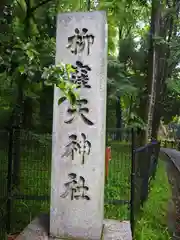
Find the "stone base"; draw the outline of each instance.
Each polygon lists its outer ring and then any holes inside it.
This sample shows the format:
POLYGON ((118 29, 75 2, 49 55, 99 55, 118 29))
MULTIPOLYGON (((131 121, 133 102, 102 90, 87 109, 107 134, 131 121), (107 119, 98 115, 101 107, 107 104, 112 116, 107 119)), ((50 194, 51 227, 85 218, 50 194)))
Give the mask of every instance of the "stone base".
POLYGON ((116 220, 106 219, 104 221, 104 228, 102 240, 132 240, 132 237, 130 223, 129 221, 121 221, 121 222, 116 220))
MULTIPOLYGON (((63 240, 61 239, 49 237, 49 216, 48 214, 44 214, 32 221, 16 239, 17 240, 63 240)), ((130 223, 129 221, 122 221, 122 222, 115 220, 106 219, 104 220, 104 224, 103 235, 102 240, 132 240, 132 236, 131 232, 130 223)))

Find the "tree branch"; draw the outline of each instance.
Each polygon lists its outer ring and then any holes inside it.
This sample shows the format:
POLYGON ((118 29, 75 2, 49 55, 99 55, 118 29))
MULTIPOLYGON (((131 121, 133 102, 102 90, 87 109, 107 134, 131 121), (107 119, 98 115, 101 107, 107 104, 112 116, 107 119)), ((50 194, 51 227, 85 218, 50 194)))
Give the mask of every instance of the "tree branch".
POLYGON ((31 13, 32 13, 38 9, 40 7, 52 1, 53 0, 42 0, 40 3, 35 6, 31 8, 31 13))

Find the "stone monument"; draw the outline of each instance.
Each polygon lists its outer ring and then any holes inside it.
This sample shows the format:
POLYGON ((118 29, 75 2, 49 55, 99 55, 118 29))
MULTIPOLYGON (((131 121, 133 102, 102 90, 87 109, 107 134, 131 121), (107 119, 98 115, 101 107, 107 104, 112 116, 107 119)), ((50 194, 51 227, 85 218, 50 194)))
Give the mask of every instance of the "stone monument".
POLYGON ((104 182, 105 148, 106 106, 107 66, 107 25, 105 12, 88 12, 84 13, 70 13, 60 14, 57 19, 56 64, 60 63, 71 64, 75 70, 71 78, 72 82, 77 85, 79 92, 79 97, 76 108, 73 110, 67 101, 58 106, 58 100, 61 96, 59 89, 55 87, 54 94, 53 134, 52 171, 52 177, 51 182, 52 186, 51 197, 50 230, 51 235, 57 237, 74 237, 82 239, 100 239, 102 234, 104 213, 104 182))

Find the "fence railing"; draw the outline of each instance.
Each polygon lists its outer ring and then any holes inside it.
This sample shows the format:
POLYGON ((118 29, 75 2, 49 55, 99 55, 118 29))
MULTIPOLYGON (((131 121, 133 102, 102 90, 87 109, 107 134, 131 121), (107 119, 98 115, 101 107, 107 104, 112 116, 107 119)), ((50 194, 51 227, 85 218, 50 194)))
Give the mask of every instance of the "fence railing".
POLYGON ((141 208, 145 202, 148 198, 150 187, 151 180, 155 178, 158 161, 158 159, 160 148, 160 142, 156 141, 152 141, 152 142, 144 146, 133 149, 132 150, 132 159, 131 188, 131 219, 132 231, 135 231, 134 230, 136 219, 141 208))

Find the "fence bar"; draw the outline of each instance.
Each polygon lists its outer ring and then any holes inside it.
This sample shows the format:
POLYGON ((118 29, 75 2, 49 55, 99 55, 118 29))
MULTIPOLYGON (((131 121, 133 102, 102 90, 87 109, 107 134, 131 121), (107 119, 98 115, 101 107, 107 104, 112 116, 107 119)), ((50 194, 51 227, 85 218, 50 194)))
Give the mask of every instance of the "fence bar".
POLYGON ((124 205, 128 204, 129 206, 130 202, 127 200, 115 200, 117 199, 113 200, 107 200, 109 199, 105 200, 105 204, 119 205, 124 205))
POLYGON ((153 141, 153 142, 147 144, 143 146, 136 148, 135 150, 136 154, 138 152, 142 152, 153 145, 157 145, 157 141, 153 141))
POLYGON ((20 145, 21 131, 20 126, 16 126, 18 127, 14 128, 13 137, 13 146, 14 150, 13 159, 13 177, 12 181, 14 186, 18 187, 20 184, 20 151, 21 143, 20 145))
POLYGON ((130 208, 130 221, 131 225, 132 237, 134 237, 134 225, 135 221, 134 216, 134 209, 135 193, 135 141, 134 130, 132 127, 131 134, 132 142, 131 151, 132 157, 131 155, 132 160, 131 169, 131 191, 130 208))
POLYGON ((6 229, 7 233, 10 233, 11 225, 11 206, 12 184, 12 165, 13 157, 12 159, 13 142, 13 128, 10 128, 9 131, 9 140, 8 157, 8 166, 7 183, 7 189, 8 195, 7 204, 6 208, 7 206, 7 212, 6 225, 6 229))
POLYGON ((50 201, 50 196, 46 195, 45 197, 45 195, 39 196, 35 195, 31 195, 17 194, 19 195, 14 194, 13 197, 13 199, 20 200, 30 200, 45 201, 50 201))

